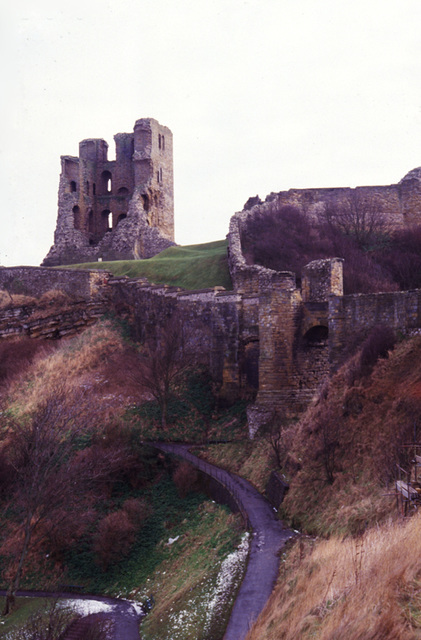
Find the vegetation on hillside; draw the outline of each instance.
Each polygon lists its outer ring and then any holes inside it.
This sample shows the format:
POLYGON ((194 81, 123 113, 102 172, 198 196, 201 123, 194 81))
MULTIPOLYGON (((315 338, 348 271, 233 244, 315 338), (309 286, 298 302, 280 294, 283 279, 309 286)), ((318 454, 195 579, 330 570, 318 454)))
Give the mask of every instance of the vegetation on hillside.
POLYGON ((152 258, 143 260, 131 260, 87 263, 76 265, 66 265, 66 268, 85 269, 104 269, 116 276, 127 276, 131 278, 146 278, 152 283, 181 287, 188 290, 194 290, 221 286, 228 290, 232 290, 232 285, 228 267, 227 252, 227 240, 195 245, 170 247, 152 258))
POLYGON ((421 287, 421 226, 392 231, 386 228, 380 215, 375 209, 371 210, 369 204, 361 202, 346 210, 328 209, 322 218, 312 219, 294 206, 280 206, 273 202, 271 208, 250 215, 242 231, 242 241, 243 253, 250 264, 256 263, 279 271, 293 271, 300 277, 302 268, 312 260, 335 257, 344 258, 344 292, 348 294, 411 289, 421 287))
MULTIPOLYGON (((295 423, 280 420, 279 472, 288 479, 290 486, 279 516, 301 533, 283 555, 278 583, 265 610, 250 632, 247 640, 310 639, 335 640, 339 638, 373 640, 414 640, 421 632, 421 593, 419 555, 421 543, 420 514, 404 520, 396 506, 395 487, 397 463, 409 471, 414 451, 405 445, 421 438, 421 336, 405 338, 396 343, 392 333, 386 327, 377 327, 367 338, 358 351, 324 387, 316 403, 295 423)), ((263 492, 269 472, 278 466, 268 428, 266 433, 262 433, 251 443, 215 444, 203 453, 209 460, 245 476, 263 492)))
POLYGON ((421 532, 421 513, 406 521, 387 524, 373 528, 358 538, 332 536, 327 540, 314 540, 301 538, 292 549, 283 555, 279 580, 263 613, 248 635, 246 640, 297 640, 314 640, 415 640, 421 636, 421 593, 420 574, 421 532))
MULTIPOLYGON (((421 551, 420 515, 403 521, 395 506, 394 488, 396 463, 408 469, 413 450, 404 445, 421 437, 421 336, 397 339, 387 327, 376 327, 359 349, 324 386, 317 400, 297 422, 286 421, 280 412, 253 442, 246 441, 244 404, 222 407, 209 376, 198 360, 191 360, 184 340, 164 326, 155 344, 136 345, 127 340, 109 320, 68 341, 49 344, 23 339, 0 342, 0 500, 2 508, 0 527, 0 564, 4 585, 16 588, 16 575, 22 585, 77 584, 84 588, 142 600, 152 591, 158 604, 144 625, 144 638, 220 638, 241 573, 239 568, 224 607, 225 618, 210 615, 210 608, 225 561, 243 545, 238 520, 200 495, 199 475, 185 463, 175 463, 144 443, 158 438, 202 443, 222 439, 231 441, 207 446, 201 455, 249 479, 263 492, 272 469, 278 470, 291 485, 279 515, 302 533, 282 557, 281 574, 269 604, 249 634, 248 640, 288 638, 409 640, 421 635, 421 588, 418 556, 421 551), (44 475, 39 482, 33 453, 39 447, 44 475)), ((419 229, 389 233, 375 224, 360 228, 328 218, 316 226, 290 207, 261 218, 255 216, 243 233, 243 246, 248 259, 277 269, 298 270, 310 260, 330 256, 344 257, 346 291, 375 291, 420 286, 421 234, 419 229)), ((178 261, 174 247, 163 261, 175 267, 178 261)), ((135 264, 160 262, 159 257, 135 264)), ((195 284, 202 286, 204 269, 195 284)))
MULTIPOLYGON (((203 602, 201 624, 210 619, 206 606, 224 559, 240 542, 240 530, 236 519, 225 510, 206 501, 188 473, 188 488, 196 488, 195 494, 187 491, 179 465, 143 442, 145 432, 160 427, 159 410, 139 374, 143 348, 124 339, 118 327, 106 320, 75 338, 49 345, 34 340, 14 339, 0 344, 1 373, 0 390, 2 409, 0 416, 0 496, 1 506, 0 565, 3 587, 10 586, 11 597, 19 586, 55 588, 59 585, 78 585, 87 590, 142 599, 151 586, 159 604, 166 588, 160 567, 178 559, 188 567, 199 550, 198 562, 202 569, 185 582, 187 591, 171 596, 173 611, 184 611, 191 588, 203 602), (161 575, 158 581, 147 583, 147 578, 161 575), (177 538, 178 544, 168 545, 169 538, 177 538), (205 585, 202 580, 204 573, 210 574, 205 585)), ((206 435, 210 416, 219 414, 210 382, 203 372, 190 368, 183 379, 170 386, 170 407, 165 436, 169 438, 181 412, 189 425, 196 424, 200 440, 206 435), (182 392, 187 387, 192 389, 192 402, 182 404, 182 392)))

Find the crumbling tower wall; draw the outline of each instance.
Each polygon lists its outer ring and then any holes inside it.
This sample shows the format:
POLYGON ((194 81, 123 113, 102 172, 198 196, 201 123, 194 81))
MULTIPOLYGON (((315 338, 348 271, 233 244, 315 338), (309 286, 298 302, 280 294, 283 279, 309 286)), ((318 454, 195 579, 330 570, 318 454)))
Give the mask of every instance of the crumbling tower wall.
POLYGON ((79 157, 62 156, 58 200, 58 215, 53 245, 43 263, 43 267, 90 261, 143 258, 151 257, 174 243, 173 143, 171 131, 151 118, 136 120, 133 133, 119 133, 114 136, 116 148, 116 160, 108 161, 108 143, 101 139, 86 139, 79 143, 79 157))

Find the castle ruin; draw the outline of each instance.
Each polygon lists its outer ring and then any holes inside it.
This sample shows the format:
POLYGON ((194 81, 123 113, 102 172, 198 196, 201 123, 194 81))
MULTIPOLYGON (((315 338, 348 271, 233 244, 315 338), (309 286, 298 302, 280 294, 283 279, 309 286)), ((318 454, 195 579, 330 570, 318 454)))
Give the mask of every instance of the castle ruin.
POLYGON ((279 207, 287 205, 295 207, 310 218, 317 219, 324 217, 333 209, 339 210, 351 216, 375 216, 378 222, 389 228, 407 227, 421 223, 421 166, 410 171, 397 183, 384 186, 358 186, 354 188, 346 187, 292 189, 269 194, 263 203, 258 196, 249 198, 244 207, 245 213, 270 208, 272 203, 276 203, 279 207))
POLYGON ((134 259, 151 257, 174 243, 173 143, 171 130, 151 118, 136 120, 133 133, 119 133, 114 136, 116 148, 116 160, 108 161, 108 143, 102 139, 86 139, 79 143, 79 157, 62 156, 58 200, 58 213, 53 245, 41 266, 54 266, 102 260, 134 259))
MULTIPOLYGON (((248 419, 250 436, 270 420, 279 407, 289 416, 298 415, 315 399, 325 379, 340 366, 347 354, 350 342, 356 344, 376 326, 386 325, 403 336, 421 332, 421 289, 363 294, 343 295, 343 259, 336 257, 311 261, 299 275, 289 271, 277 271, 249 262, 243 252, 241 236, 249 218, 291 204, 310 217, 325 216, 331 209, 353 213, 359 206, 365 214, 376 216, 389 228, 408 228, 421 222, 421 167, 408 172, 397 184, 385 186, 325 189, 293 189, 270 194, 263 203, 258 197, 250 198, 243 210, 232 216, 228 236, 228 259, 233 291, 226 291, 221 287, 196 291, 187 291, 165 285, 153 285, 142 279, 115 278, 105 271, 14 267, 0 269, 0 290, 38 296, 43 292, 58 289, 75 298, 73 307, 65 313, 39 318, 32 308, 8 309, 0 316, 0 340, 15 335, 51 338, 65 337, 83 329, 109 309, 126 319, 140 341, 156 334, 171 315, 177 312, 194 331, 195 339, 208 360, 209 371, 220 397, 230 401, 240 397, 249 400, 248 419)), ((149 257, 173 243, 172 135, 170 131, 150 118, 136 121, 133 134, 116 134, 117 160, 107 161, 107 143, 102 140, 85 140, 80 142, 80 157, 62 156, 58 218, 54 244, 43 265, 67 264, 86 260, 149 257)))

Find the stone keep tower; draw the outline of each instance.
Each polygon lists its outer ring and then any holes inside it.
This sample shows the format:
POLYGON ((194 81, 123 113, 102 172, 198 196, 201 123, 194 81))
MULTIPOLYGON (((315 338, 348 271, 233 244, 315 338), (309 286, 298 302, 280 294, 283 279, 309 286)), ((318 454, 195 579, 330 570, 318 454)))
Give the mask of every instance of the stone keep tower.
POLYGON ((107 161, 108 143, 102 139, 86 139, 79 143, 79 157, 62 156, 58 200, 58 216, 53 245, 43 262, 43 267, 99 260, 135 259, 151 257, 174 243, 173 145, 171 130, 151 118, 136 120, 133 133, 119 133, 114 136, 116 147, 116 161, 107 161))

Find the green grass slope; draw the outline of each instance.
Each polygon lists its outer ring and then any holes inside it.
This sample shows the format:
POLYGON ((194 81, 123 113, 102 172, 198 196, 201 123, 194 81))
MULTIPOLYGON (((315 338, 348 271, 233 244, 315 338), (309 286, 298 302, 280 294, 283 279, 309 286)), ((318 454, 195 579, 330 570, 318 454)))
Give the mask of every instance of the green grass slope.
POLYGON ((232 290, 232 285, 228 267, 227 252, 228 240, 222 240, 209 243, 195 245, 170 247, 153 258, 142 260, 130 260, 103 262, 96 262, 72 265, 67 265, 66 267, 78 269, 97 268, 111 271, 115 276, 127 276, 131 278, 146 277, 151 283, 166 284, 192 290, 221 286, 228 290, 232 290))

